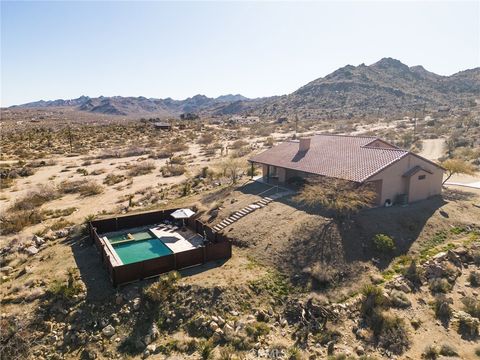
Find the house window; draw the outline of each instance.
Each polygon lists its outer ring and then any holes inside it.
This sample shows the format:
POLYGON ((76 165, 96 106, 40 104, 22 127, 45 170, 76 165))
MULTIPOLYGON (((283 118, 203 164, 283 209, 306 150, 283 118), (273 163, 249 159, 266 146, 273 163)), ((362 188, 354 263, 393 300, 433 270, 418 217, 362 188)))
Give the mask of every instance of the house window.
POLYGON ((426 177, 426 175, 419 175, 418 178, 418 180, 424 180, 426 177))

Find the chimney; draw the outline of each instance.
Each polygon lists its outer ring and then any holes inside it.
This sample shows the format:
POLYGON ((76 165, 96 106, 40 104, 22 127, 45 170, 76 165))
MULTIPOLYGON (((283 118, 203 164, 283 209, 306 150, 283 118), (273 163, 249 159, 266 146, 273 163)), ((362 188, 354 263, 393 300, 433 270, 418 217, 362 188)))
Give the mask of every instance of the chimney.
POLYGON ((299 152, 306 152, 309 150, 310 146, 311 138, 300 138, 299 141, 299 152))

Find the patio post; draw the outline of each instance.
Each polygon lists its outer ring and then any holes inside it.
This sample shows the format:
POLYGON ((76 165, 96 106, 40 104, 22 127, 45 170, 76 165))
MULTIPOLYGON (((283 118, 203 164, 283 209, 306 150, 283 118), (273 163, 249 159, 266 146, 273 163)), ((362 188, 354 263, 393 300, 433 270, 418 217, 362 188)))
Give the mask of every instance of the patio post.
POLYGON ((251 163, 251 179, 253 179, 254 175, 254 165, 252 161, 251 163))

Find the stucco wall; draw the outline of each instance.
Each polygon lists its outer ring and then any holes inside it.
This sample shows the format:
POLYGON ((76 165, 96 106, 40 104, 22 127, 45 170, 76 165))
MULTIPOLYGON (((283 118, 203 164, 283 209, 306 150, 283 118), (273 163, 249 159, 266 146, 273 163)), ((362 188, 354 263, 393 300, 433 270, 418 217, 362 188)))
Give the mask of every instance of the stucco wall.
POLYGON ((442 186, 443 170, 422 159, 410 154, 392 165, 386 168, 378 174, 368 179, 370 181, 379 180, 383 180, 382 184, 381 205, 389 198, 393 202, 399 194, 405 194, 410 192, 409 202, 425 199, 431 196, 440 194, 442 186), (410 178, 402 177, 406 172, 415 166, 419 166, 432 172, 432 174, 420 171, 415 174, 410 178), (425 180, 418 180, 418 175, 426 175, 425 180))

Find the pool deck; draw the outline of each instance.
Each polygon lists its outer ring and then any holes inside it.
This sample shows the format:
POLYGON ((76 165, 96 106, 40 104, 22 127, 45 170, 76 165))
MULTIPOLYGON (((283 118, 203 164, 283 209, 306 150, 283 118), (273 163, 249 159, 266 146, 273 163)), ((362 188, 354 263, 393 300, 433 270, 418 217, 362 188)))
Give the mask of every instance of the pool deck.
POLYGON ((181 229, 173 230, 161 225, 156 227, 148 229, 159 238, 172 252, 176 253, 193 249, 198 248, 203 246, 203 239, 201 236, 190 230, 185 228, 184 230, 181 229))
POLYGON ((119 266, 124 264, 116 252, 113 248, 109 241, 107 237, 104 236, 103 239, 104 242, 106 247, 108 250, 107 252, 108 254, 111 258, 111 262, 112 266, 119 266))

